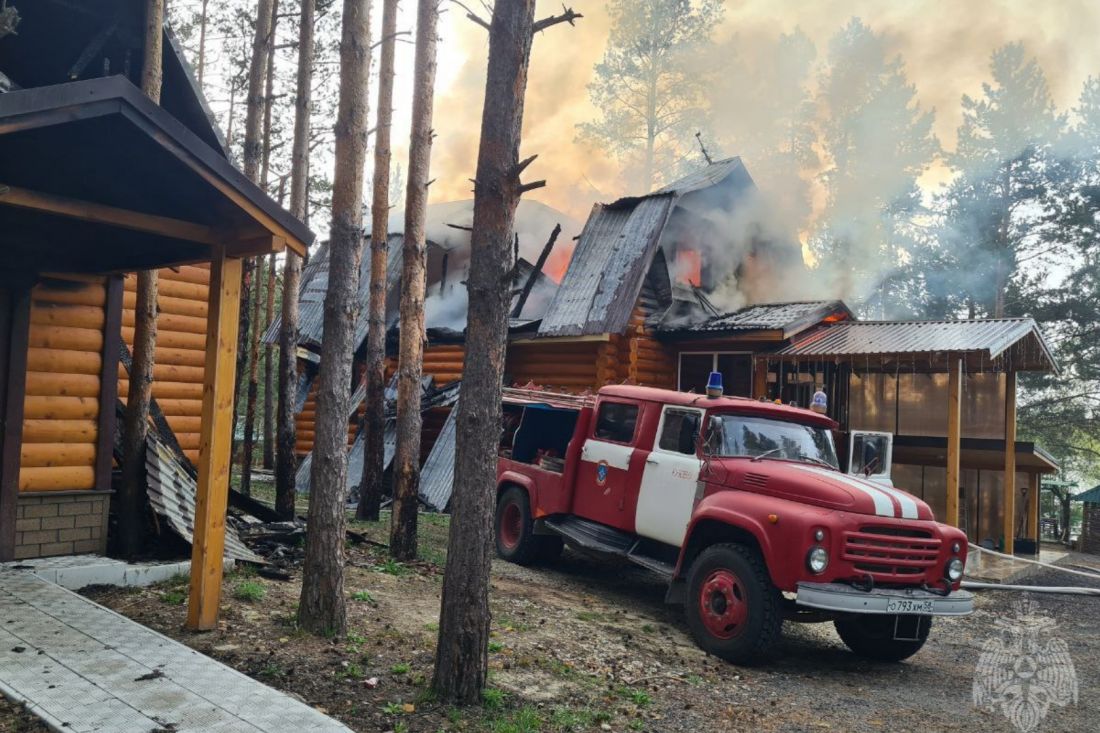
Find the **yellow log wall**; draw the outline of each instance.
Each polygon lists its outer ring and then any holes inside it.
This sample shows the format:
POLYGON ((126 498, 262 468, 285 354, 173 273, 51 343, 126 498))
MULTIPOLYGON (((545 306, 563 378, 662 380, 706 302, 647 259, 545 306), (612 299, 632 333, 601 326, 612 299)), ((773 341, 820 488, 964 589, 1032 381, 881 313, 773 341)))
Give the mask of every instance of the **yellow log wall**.
POLYGON ((49 281, 38 285, 33 289, 28 342, 26 393, 24 399, 23 441, 20 459, 19 490, 24 491, 81 490, 95 488, 95 467, 106 294, 105 282, 67 282, 49 281))
MULTIPOLYGON (((205 350, 209 265, 199 264, 159 270, 157 336, 152 393, 186 455, 194 462, 198 457, 205 350)), ((132 348, 134 330, 136 294, 136 274, 128 274, 124 281, 122 335, 127 346, 132 348)), ((119 396, 125 403, 128 393, 128 380, 124 367, 119 366, 119 396)))

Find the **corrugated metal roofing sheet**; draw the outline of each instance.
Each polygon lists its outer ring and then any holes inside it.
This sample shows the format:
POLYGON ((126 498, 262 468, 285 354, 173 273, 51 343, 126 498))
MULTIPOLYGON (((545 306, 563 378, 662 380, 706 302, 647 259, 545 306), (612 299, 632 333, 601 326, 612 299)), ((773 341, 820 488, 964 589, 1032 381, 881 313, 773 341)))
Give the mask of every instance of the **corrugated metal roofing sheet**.
POLYGON ((683 195, 691 192, 708 188, 722 182, 731 174, 740 173, 748 178, 748 173, 743 164, 741 158, 737 156, 718 161, 697 170, 653 192, 654 195, 673 193, 679 195, 683 195))
POLYGON ((622 331, 627 324, 674 201, 673 194, 652 196, 642 199, 632 208, 596 207, 582 232, 568 270, 539 327, 538 336, 574 336, 622 331))
POLYGON ((660 325, 657 330, 670 333, 680 331, 715 331, 730 332, 754 330, 783 330, 817 318, 823 318, 834 311, 841 310, 847 312, 847 308, 840 300, 822 300, 816 301, 763 304, 756 304, 731 312, 711 317, 701 322, 676 322, 660 325))
POLYGON ((1028 339, 1032 339, 1041 359, 1049 363, 1050 368, 1055 368, 1054 360, 1034 320, 1029 318, 1012 319, 963 320, 955 321, 846 321, 832 324, 795 339, 790 345, 775 353, 780 356, 802 356, 813 357, 896 354, 900 353, 983 352, 992 361, 1010 348, 1028 339))
MULTIPOLYGON (((147 438, 146 463, 148 496, 150 504, 156 514, 165 520, 170 528, 189 543, 194 542, 194 524, 197 484, 180 463, 174 452, 151 432, 147 438)), ((226 524, 224 555, 232 559, 260 563, 266 562, 246 547, 241 540, 235 528, 230 524, 226 524)))
POLYGON ((455 450, 456 420, 457 409, 452 409, 438 436, 426 461, 421 470, 419 493, 420 499, 429 507, 437 511, 445 511, 450 501, 453 489, 455 450))
MULTIPOLYGON (((323 314, 324 300, 328 285, 329 244, 325 241, 310 258, 302 273, 299 291, 299 344, 319 348, 323 337, 323 314)), ((369 296, 370 268, 369 240, 368 236, 365 241, 360 266, 360 275, 357 296, 361 306, 356 326, 356 344, 361 343, 366 334, 368 314, 365 307, 369 296)), ((396 287, 400 276, 402 235, 392 233, 389 237, 389 251, 387 263, 387 292, 396 287)), ((277 314, 263 335, 263 343, 278 343, 282 317, 277 314)))

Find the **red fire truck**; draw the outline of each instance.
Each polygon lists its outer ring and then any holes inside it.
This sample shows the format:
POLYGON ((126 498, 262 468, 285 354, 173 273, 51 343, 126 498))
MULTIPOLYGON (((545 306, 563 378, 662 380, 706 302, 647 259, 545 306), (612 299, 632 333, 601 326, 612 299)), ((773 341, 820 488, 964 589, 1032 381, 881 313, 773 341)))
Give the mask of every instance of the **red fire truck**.
POLYGON ((667 602, 682 604, 691 633, 705 651, 743 665, 767 659, 779 637, 783 620, 833 623, 842 640, 855 654, 895 662, 915 654, 928 638, 932 617, 971 614, 972 595, 959 589, 968 543, 962 531, 935 521, 927 503, 891 485, 839 471, 831 419, 809 410, 749 399, 701 395, 635 386, 607 386, 594 396, 579 397, 532 390, 506 390, 500 451, 495 522, 496 549, 501 558, 524 565, 557 558, 565 542, 582 551, 625 558, 669 579, 667 602))

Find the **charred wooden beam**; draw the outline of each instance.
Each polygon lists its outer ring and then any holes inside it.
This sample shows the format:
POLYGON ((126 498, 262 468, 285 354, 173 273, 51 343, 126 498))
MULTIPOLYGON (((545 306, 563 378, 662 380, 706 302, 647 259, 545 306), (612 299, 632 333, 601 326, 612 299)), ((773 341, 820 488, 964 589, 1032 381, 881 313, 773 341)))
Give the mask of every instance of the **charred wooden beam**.
POLYGON ((511 314, 511 318, 519 318, 532 290, 540 275, 561 231, 561 224, 556 224, 535 265, 533 270, 528 278, 511 314))

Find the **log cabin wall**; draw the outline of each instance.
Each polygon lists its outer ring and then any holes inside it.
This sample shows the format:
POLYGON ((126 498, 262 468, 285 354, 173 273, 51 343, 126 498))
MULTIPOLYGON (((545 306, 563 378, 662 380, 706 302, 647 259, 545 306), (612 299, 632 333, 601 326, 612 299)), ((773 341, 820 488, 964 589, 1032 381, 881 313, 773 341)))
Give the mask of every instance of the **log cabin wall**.
POLYGON ((600 381, 615 369, 610 362, 613 349, 607 341, 563 341, 545 339, 541 340, 509 343, 506 354, 505 375, 507 383, 521 386, 531 383, 540 386, 559 389, 569 392, 581 392, 586 389, 595 390, 604 383, 600 381))
POLYGON ((118 324, 117 316, 110 318, 108 304, 112 287, 107 279, 65 280, 51 278, 40 281, 31 292, 30 323, 27 336, 26 387, 23 399, 23 424, 19 471, 19 499, 16 509, 15 559, 105 551, 106 543, 114 408, 113 389, 104 390, 105 362, 109 375, 117 358, 117 339, 104 338, 107 329, 118 324), (105 414, 100 411, 104 402, 111 402, 105 414), (114 347, 113 360, 105 351, 114 347), (104 434, 112 440, 99 440, 104 434))
MULTIPOLYGON (((157 334, 152 392, 184 452, 193 463, 198 460, 206 334, 207 301, 210 271, 208 264, 200 264, 159 270, 157 334)), ((128 274, 124 281, 122 332, 125 343, 132 349, 134 331, 136 294, 136 274, 128 274)), ((119 365, 119 395, 124 402, 128 394, 127 372, 119 365)))

